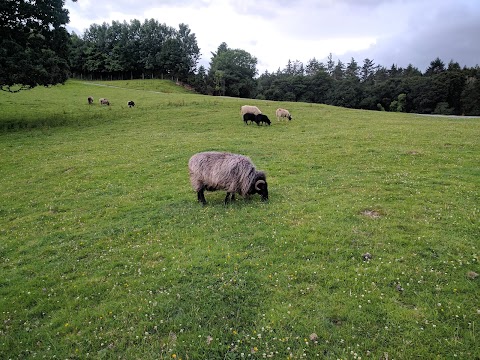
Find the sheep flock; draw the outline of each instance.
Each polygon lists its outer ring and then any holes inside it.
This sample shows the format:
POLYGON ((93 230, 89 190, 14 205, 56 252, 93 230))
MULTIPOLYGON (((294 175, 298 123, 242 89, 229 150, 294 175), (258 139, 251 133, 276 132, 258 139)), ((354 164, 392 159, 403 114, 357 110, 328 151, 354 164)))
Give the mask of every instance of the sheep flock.
MULTIPOLYGON (((102 106, 110 106, 110 100, 106 98, 100 98, 99 100, 99 104, 102 106)), ((94 100, 93 96, 88 96, 87 99, 88 105, 92 105, 94 104, 94 100)), ((128 108, 135 107, 135 102, 132 100, 131 100, 127 102, 127 106, 130 107, 128 108)))
MULTIPOLYGON (((260 195, 262 201, 268 201, 268 188, 265 172, 257 170, 251 160, 247 156, 225 152, 208 151, 194 154, 189 160, 188 165, 190 180, 192 187, 197 194, 197 199, 202 205, 206 205, 205 191, 213 191, 222 190, 226 191, 226 196, 223 203, 227 204, 235 200, 235 194, 245 197, 256 194, 260 195)), ((246 125, 250 124, 254 122, 259 126, 262 124, 271 125, 270 119, 257 106, 247 105, 241 106, 241 115, 243 120, 246 125)), ((278 121, 282 119, 293 120, 290 113, 287 109, 278 108, 275 113, 278 121)), ((110 106, 110 100, 106 98, 100 98, 98 103, 102 106, 110 106)), ((89 105, 94 105, 94 97, 88 96, 87 101, 89 105)), ((131 100, 126 103, 129 108, 135 107, 135 102, 131 100)))

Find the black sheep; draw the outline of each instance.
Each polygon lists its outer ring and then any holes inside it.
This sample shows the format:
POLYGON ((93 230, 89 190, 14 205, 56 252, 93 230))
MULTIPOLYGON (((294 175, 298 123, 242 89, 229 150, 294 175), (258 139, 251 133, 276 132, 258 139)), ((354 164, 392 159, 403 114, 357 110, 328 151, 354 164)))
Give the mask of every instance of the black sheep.
POLYGON ((254 121, 258 124, 256 125, 260 125, 260 123, 266 123, 267 125, 271 125, 271 122, 267 116, 263 114, 257 114, 254 121))
POLYGON ((247 124, 248 126, 248 121, 252 122, 255 121, 256 115, 252 113, 246 113, 243 115, 243 119, 246 125, 247 124))

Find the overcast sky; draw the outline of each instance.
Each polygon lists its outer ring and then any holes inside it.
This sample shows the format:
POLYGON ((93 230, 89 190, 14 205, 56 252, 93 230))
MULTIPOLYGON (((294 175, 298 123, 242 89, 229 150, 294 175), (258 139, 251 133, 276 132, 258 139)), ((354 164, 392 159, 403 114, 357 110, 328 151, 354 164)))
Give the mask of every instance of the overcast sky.
POLYGON ((480 0, 135 0, 79 0, 75 2, 67 0, 66 6, 70 13, 69 30, 81 35, 90 25, 137 19, 141 21, 152 18, 176 29, 181 22, 187 24, 195 35, 202 55, 199 64, 208 67, 212 54, 223 41, 229 48, 245 50, 258 59, 257 68, 260 74, 266 71, 275 72, 278 68, 284 69, 289 59, 301 61, 305 66, 312 57, 325 62, 329 53, 333 53, 333 59, 348 63, 353 57, 361 67, 365 58, 373 60, 375 64, 389 67, 393 64, 404 67, 411 63, 423 72, 437 56, 447 64, 453 59, 462 66, 472 67, 480 63, 480 0))

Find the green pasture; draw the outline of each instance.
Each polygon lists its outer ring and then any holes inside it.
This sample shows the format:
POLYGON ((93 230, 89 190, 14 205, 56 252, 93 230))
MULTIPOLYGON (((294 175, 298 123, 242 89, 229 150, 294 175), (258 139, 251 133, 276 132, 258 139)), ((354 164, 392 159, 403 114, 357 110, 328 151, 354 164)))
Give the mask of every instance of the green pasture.
POLYGON ((15 94, 0 92, 0 359, 381 359, 480 359, 480 242, 480 119, 423 117, 407 114, 352 110, 316 104, 276 102, 196 95, 167 81, 148 80, 94 83, 75 81, 49 88, 37 88, 15 94), (264 203, 256 196, 224 206, 225 192, 206 193, 207 206, 201 207, 189 183, 187 163, 192 154, 210 149, 245 154, 267 175, 270 201, 264 203), (271 118, 272 126, 245 125, 240 116, 240 105, 257 105, 271 118), (284 107, 292 112, 293 121, 276 121, 275 108, 284 107), (99 106, 99 97, 109 98, 111 106, 99 106), (86 104, 88 95, 96 98, 93 105, 86 104), (137 107, 127 108, 128 100, 134 100, 137 107))

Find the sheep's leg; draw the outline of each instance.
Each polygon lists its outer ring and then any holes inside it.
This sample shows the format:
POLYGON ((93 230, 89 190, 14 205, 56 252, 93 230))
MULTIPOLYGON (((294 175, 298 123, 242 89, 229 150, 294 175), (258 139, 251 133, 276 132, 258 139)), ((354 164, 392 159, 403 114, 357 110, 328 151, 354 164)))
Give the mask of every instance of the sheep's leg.
POLYGON ((227 192, 226 196, 224 201, 225 205, 229 203, 230 201, 234 201, 235 199, 235 193, 233 193, 227 192))
POLYGON ((197 195, 198 201, 202 203, 202 205, 206 205, 206 200, 204 194, 204 190, 205 190, 203 186, 197 193, 197 195))

